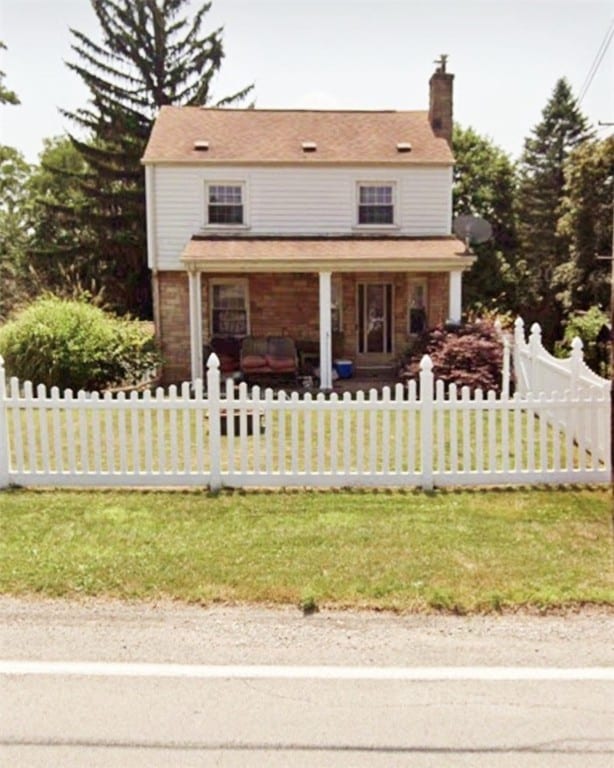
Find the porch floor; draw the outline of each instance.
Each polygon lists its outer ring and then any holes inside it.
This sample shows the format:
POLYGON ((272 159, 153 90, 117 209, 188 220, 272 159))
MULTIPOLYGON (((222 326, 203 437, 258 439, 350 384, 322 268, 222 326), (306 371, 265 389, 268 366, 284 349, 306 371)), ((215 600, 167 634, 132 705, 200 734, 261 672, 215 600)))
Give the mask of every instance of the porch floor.
MULTIPOLYGON (((361 390, 367 392, 372 389, 381 392, 386 385, 392 389, 396 384, 403 380, 399 377, 397 368, 392 366, 369 370, 359 370, 350 378, 337 378, 333 383, 332 391, 338 394, 342 394, 346 392, 355 393, 361 390)), ((262 389, 271 388, 276 392, 282 390, 289 392, 296 391, 303 394, 309 392, 316 394, 320 391, 318 377, 298 374, 295 380, 279 379, 274 376, 250 377, 248 389, 257 384, 262 389)), ((234 378, 237 385, 243 378, 237 371, 234 378)))

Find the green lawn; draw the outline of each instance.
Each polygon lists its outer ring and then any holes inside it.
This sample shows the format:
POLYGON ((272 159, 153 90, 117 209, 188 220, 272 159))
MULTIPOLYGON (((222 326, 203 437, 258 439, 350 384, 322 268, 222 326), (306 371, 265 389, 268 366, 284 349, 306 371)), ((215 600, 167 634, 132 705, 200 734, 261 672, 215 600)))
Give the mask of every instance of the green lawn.
POLYGON ((611 491, 601 488, 586 488, 410 492, 223 492, 215 495, 202 492, 111 492, 10 490, 0 493, 0 593, 15 595, 35 594, 56 597, 99 596, 149 600, 165 598, 206 604, 215 601, 286 603, 316 602, 320 605, 416 611, 445 609, 466 612, 530 606, 545 609, 588 603, 614 604, 611 491))

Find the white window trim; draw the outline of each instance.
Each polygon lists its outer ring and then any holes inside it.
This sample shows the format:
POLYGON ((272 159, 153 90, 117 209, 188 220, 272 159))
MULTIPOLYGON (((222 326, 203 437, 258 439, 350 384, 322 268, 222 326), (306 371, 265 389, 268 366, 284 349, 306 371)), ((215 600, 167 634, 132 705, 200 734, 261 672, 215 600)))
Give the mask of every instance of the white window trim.
POLYGON ((354 212, 353 229, 359 230, 376 231, 386 231, 397 230, 400 228, 399 219, 399 204, 398 185, 396 180, 367 180, 363 179, 356 182, 354 193, 354 212), (391 187, 392 191, 393 221, 391 224, 359 224, 360 187, 368 186, 391 187))
POLYGON ((240 230, 249 228, 249 203, 248 186, 245 180, 212 178, 205 180, 203 197, 204 225, 204 229, 223 230, 240 230), (209 223, 209 188, 212 186, 228 186, 241 188, 243 212, 243 222, 240 224, 209 223))
MULTIPOLYGON (((235 278, 229 277, 227 278, 211 278, 209 281, 209 303, 208 308, 210 337, 216 335, 213 324, 213 314, 214 308, 213 299, 214 287, 220 285, 241 285, 244 292, 246 307, 246 332, 245 336, 250 335, 251 329, 250 307, 249 288, 249 280, 246 278, 235 278)), ((244 338, 238 335, 233 338, 244 338)))

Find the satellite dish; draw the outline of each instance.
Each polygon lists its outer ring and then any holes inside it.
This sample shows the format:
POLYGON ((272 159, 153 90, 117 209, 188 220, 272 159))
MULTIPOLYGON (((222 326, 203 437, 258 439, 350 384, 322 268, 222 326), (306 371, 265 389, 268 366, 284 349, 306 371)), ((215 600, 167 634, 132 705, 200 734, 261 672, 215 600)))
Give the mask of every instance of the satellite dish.
POLYGON ((469 253, 471 249, 469 246, 482 243, 488 240, 492 237, 492 227, 489 222, 480 217, 469 215, 460 215, 454 221, 453 230, 457 237, 465 242, 466 248, 465 253, 469 253))

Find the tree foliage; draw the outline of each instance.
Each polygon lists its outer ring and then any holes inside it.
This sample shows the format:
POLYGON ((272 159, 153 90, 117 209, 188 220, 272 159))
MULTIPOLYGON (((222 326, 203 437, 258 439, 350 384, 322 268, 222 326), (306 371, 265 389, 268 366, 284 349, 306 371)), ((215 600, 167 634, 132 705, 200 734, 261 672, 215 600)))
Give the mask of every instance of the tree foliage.
MULTIPOLYGON (((4 84, 5 73, 0 70, 0 104, 9 104, 16 105, 20 104, 20 100, 15 92, 8 89, 4 84)), ((0 40, 0 50, 6 50, 6 45, 0 40)))
POLYGON ((0 321, 8 316, 15 306, 19 305, 24 297, 24 285, 23 276, 26 270, 26 254, 28 241, 29 213, 29 201, 28 184, 32 170, 21 153, 11 147, 0 145, 0 321))
POLYGON ((464 304, 467 309, 476 309, 485 307, 516 311, 518 301, 515 290, 516 276, 514 267, 516 242, 514 211, 515 171, 513 163, 507 155, 490 140, 479 135, 473 129, 454 126, 453 149, 456 161, 454 173, 453 198, 454 216, 469 214, 482 217, 490 223, 493 229, 493 237, 489 242, 472 247, 477 256, 476 262, 463 280, 464 304))
POLYGON ((585 141, 570 154, 564 168, 565 182, 561 204, 561 216, 558 223, 558 233, 569 242, 569 258, 555 273, 555 282, 560 287, 557 297, 567 311, 587 310, 593 306, 607 307, 610 295, 611 262, 604 258, 611 254, 614 187, 614 135, 602 141, 585 141))
POLYGON ((526 140, 519 166, 518 192, 516 197, 520 263, 519 275, 520 287, 525 298, 524 316, 527 322, 539 321, 542 326, 545 340, 552 340, 560 331, 562 308, 557 300, 556 269, 568 260, 570 243, 567 234, 559 230, 558 222, 561 215, 565 183, 565 164, 571 152, 592 136, 587 121, 581 112, 566 80, 560 78, 542 113, 542 119, 526 140))
POLYGON ((612 373, 608 371, 609 345, 607 339, 609 335, 608 328, 609 318, 599 307, 593 306, 586 311, 574 312, 566 319, 563 339, 556 346, 556 354, 566 358, 571 352, 573 338, 579 337, 583 344, 583 358, 587 365, 598 374, 604 377, 610 377, 612 373))
POLYGON ((80 256, 82 243, 93 237, 91 225, 85 216, 80 216, 87 204, 82 183, 88 174, 89 167, 67 136, 45 139, 43 150, 39 157, 39 165, 34 169, 29 184, 30 195, 35 213, 32 223, 29 252, 30 271, 34 281, 35 295, 43 291, 50 291, 65 298, 78 296, 85 291, 99 299, 101 278, 94 262, 89 270, 80 256))
MULTIPOLYGON (((165 104, 204 105, 210 101, 212 80, 219 70, 224 55, 221 29, 203 32, 203 20, 212 3, 204 3, 191 20, 182 13, 189 5, 188 0, 90 0, 101 27, 102 40, 96 43, 77 30, 71 29, 76 60, 68 65, 89 88, 90 98, 88 107, 65 113, 85 134, 84 140, 71 135, 72 143, 82 157, 83 167, 73 178, 80 190, 80 199, 65 208, 66 225, 76 232, 73 255, 80 268, 83 281, 88 283, 95 274, 105 286, 107 299, 120 311, 130 311, 141 316, 151 315, 150 277, 146 262, 146 237, 144 175, 140 162, 157 110, 165 104)), ((242 99, 252 90, 250 86, 220 102, 226 104, 242 99)), ((53 243, 57 253, 65 253, 66 242, 53 243)))

